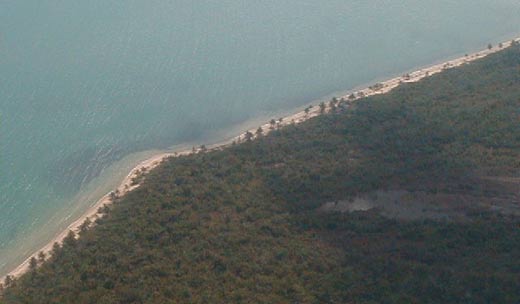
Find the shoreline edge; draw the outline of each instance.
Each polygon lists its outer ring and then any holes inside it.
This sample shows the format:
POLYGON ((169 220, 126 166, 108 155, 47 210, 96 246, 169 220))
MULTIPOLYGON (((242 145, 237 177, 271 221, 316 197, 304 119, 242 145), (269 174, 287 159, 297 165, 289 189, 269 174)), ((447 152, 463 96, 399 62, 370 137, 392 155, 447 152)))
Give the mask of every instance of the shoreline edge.
MULTIPOLYGON (((103 216, 97 210, 112 203, 112 196, 116 194, 121 197, 139 187, 142 183, 134 183, 135 179, 160 165, 166 158, 185 156, 190 154, 224 149, 235 143, 239 143, 247 139, 255 139, 257 129, 261 128, 264 135, 277 128, 293 124, 298 124, 322 114, 319 106, 311 105, 304 110, 286 116, 281 119, 275 120, 275 127, 271 121, 253 129, 248 130, 234 137, 216 143, 209 146, 177 151, 159 153, 141 162, 130 171, 116 189, 106 194, 90 207, 78 218, 60 232, 44 246, 30 255, 20 264, 0 279, 2 284, 7 276, 14 279, 18 278, 28 271, 30 260, 41 252, 48 256, 56 242, 61 245, 63 241, 72 230, 77 237, 80 229, 87 219, 91 221, 89 228, 95 225, 95 221, 103 216)), ((520 38, 515 38, 510 40, 464 56, 426 67, 404 75, 388 79, 373 85, 337 98, 339 103, 349 103, 359 99, 375 95, 384 94, 389 92, 403 83, 413 83, 448 69, 455 68, 495 53, 520 42, 520 38)))

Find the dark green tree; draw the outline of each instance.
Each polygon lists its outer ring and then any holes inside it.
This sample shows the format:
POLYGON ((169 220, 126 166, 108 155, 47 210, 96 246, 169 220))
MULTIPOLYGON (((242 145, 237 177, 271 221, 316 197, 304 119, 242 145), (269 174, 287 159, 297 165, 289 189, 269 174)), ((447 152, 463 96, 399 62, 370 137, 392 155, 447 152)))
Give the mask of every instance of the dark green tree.
POLYGON ((251 141, 254 137, 253 133, 252 133, 249 131, 248 130, 245 134, 245 137, 246 141, 251 141))
POLYGON ((321 102, 319 105, 320 109, 320 113, 323 114, 325 112, 326 108, 325 102, 321 102))
POLYGON ((42 251, 41 250, 38 254, 38 261, 40 264, 44 262, 46 258, 46 254, 42 251))
POLYGON ((31 271, 35 271, 37 269, 38 263, 37 259, 34 256, 30 258, 29 263, 29 270, 31 271))

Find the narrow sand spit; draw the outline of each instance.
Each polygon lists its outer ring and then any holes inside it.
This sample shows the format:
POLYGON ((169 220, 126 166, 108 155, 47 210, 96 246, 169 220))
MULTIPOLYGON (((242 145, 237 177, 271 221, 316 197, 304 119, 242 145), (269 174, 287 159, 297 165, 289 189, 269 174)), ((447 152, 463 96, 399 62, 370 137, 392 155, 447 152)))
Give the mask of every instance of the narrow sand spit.
MULTIPOLYGON (((344 102, 348 103, 364 97, 381 94, 385 94, 398 86, 402 83, 407 83, 416 82, 424 78, 438 73, 444 70, 460 66, 501 50, 512 45, 512 41, 501 43, 502 47, 496 46, 471 54, 412 72, 405 75, 387 80, 370 87, 359 90, 337 98, 340 103, 344 102)), ((238 143, 245 140, 255 138, 258 129, 251 129, 233 138, 210 146, 206 149, 200 148, 158 154, 142 162, 132 169, 130 173, 126 176, 118 188, 113 191, 120 197, 140 186, 140 184, 134 184, 133 179, 139 176, 143 171, 147 172, 156 167, 167 157, 177 157, 190 154, 222 149, 230 145, 234 142, 238 143)), ((88 219, 93 223, 97 219, 103 215, 97 212, 102 207, 111 203, 112 192, 105 195, 92 206, 81 216, 72 223, 64 230, 58 234, 44 246, 30 256, 22 263, 7 275, 15 278, 20 276, 28 270, 30 259, 37 256, 39 252, 43 252, 48 256, 55 242, 61 244, 70 231, 78 233, 82 224, 88 219)), ((266 134, 273 130, 282 126, 300 123, 317 116, 322 112, 319 106, 309 106, 307 109, 260 126, 262 130, 262 134, 266 134)), ((518 42, 520 38, 512 40, 518 42)), ((6 277, 2 277, 2 282, 6 277)))

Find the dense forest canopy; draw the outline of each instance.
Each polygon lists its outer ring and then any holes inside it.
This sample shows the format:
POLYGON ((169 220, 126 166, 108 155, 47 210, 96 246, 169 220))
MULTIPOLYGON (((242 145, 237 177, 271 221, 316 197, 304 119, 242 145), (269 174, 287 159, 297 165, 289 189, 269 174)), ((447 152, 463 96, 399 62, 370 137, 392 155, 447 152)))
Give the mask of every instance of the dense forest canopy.
MULTIPOLYGON (((222 150, 169 159, 145 177, 142 186, 103 210, 106 214, 92 229, 83 231, 78 241, 72 235, 48 257, 35 261, 31 271, 18 280, 7 283, 2 303, 520 303, 520 239, 518 207, 520 196, 520 47, 514 46, 476 62, 429 77, 417 83, 404 84, 387 94, 362 99, 352 104, 343 102, 318 117, 297 125, 281 128, 259 138, 222 150), (445 218, 429 217, 427 213, 411 218, 390 216, 382 211, 386 206, 356 212, 320 211, 326 203, 349 202, 373 195, 386 196, 397 191, 409 197, 412 205, 427 201, 429 207, 448 213, 445 218)), ((398 206, 404 202, 397 198, 392 204, 398 206)))

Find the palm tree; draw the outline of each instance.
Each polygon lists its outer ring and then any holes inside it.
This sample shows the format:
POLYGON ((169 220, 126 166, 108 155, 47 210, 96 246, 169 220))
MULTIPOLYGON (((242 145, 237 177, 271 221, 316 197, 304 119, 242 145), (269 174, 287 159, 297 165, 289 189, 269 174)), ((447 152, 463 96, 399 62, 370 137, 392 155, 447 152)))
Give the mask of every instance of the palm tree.
POLYGON ((59 243, 57 242, 56 241, 53 245, 51 252, 52 257, 55 258, 56 258, 59 253, 60 253, 61 249, 61 247, 59 243))
POLYGON ((75 233, 71 230, 70 229, 67 235, 63 240, 63 245, 67 247, 74 247, 76 244, 76 237, 75 233))
POLYGON ((331 112, 335 112, 336 108, 337 99, 334 99, 330 101, 329 104, 330 110, 331 112))
POLYGON ((259 127, 256 132, 257 137, 258 136, 261 136, 263 133, 263 129, 260 127, 259 127))
POLYGON ((251 141, 253 139, 254 135, 249 131, 248 131, 245 133, 245 137, 246 141, 251 141))
POLYGON ((80 232, 83 233, 87 231, 90 226, 92 222, 91 222, 90 218, 87 217, 83 223, 81 224, 80 228, 80 232))
POLYGON ((275 119, 271 119, 270 122, 270 126, 271 124, 270 128, 271 130, 274 129, 274 128, 276 124, 276 123, 275 119))
POLYGON ((320 109, 320 113, 323 114, 325 112, 326 106, 324 102, 321 102, 319 105, 320 109))
POLYGON ((115 202, 115 199, 116 201, 118 197, 117 196, 115 192, 113 191, 111 191, 109 195, 111 201, 114 202, 115 202))
POLYGON ((42 263, 44 262, 46 258, 46 254, 42 251, 41 250, 38 254, 38 260, 41 264, 42 263))
POLYGON ((488 44, 488 48, 490 51, 493 47, 493 46, 490 42, 490 44, 488 44))
POLYGON ((13 282, 13 279, 11 275, 7 275, 4 280, 4 287, 6 288, 10 287, 13 282))
POLYGON ((36 270, 37 266, 38 266, 38 262, 36 258, 34 256, 30 258, 29 265, 29 270, 32 271, 36 270))

